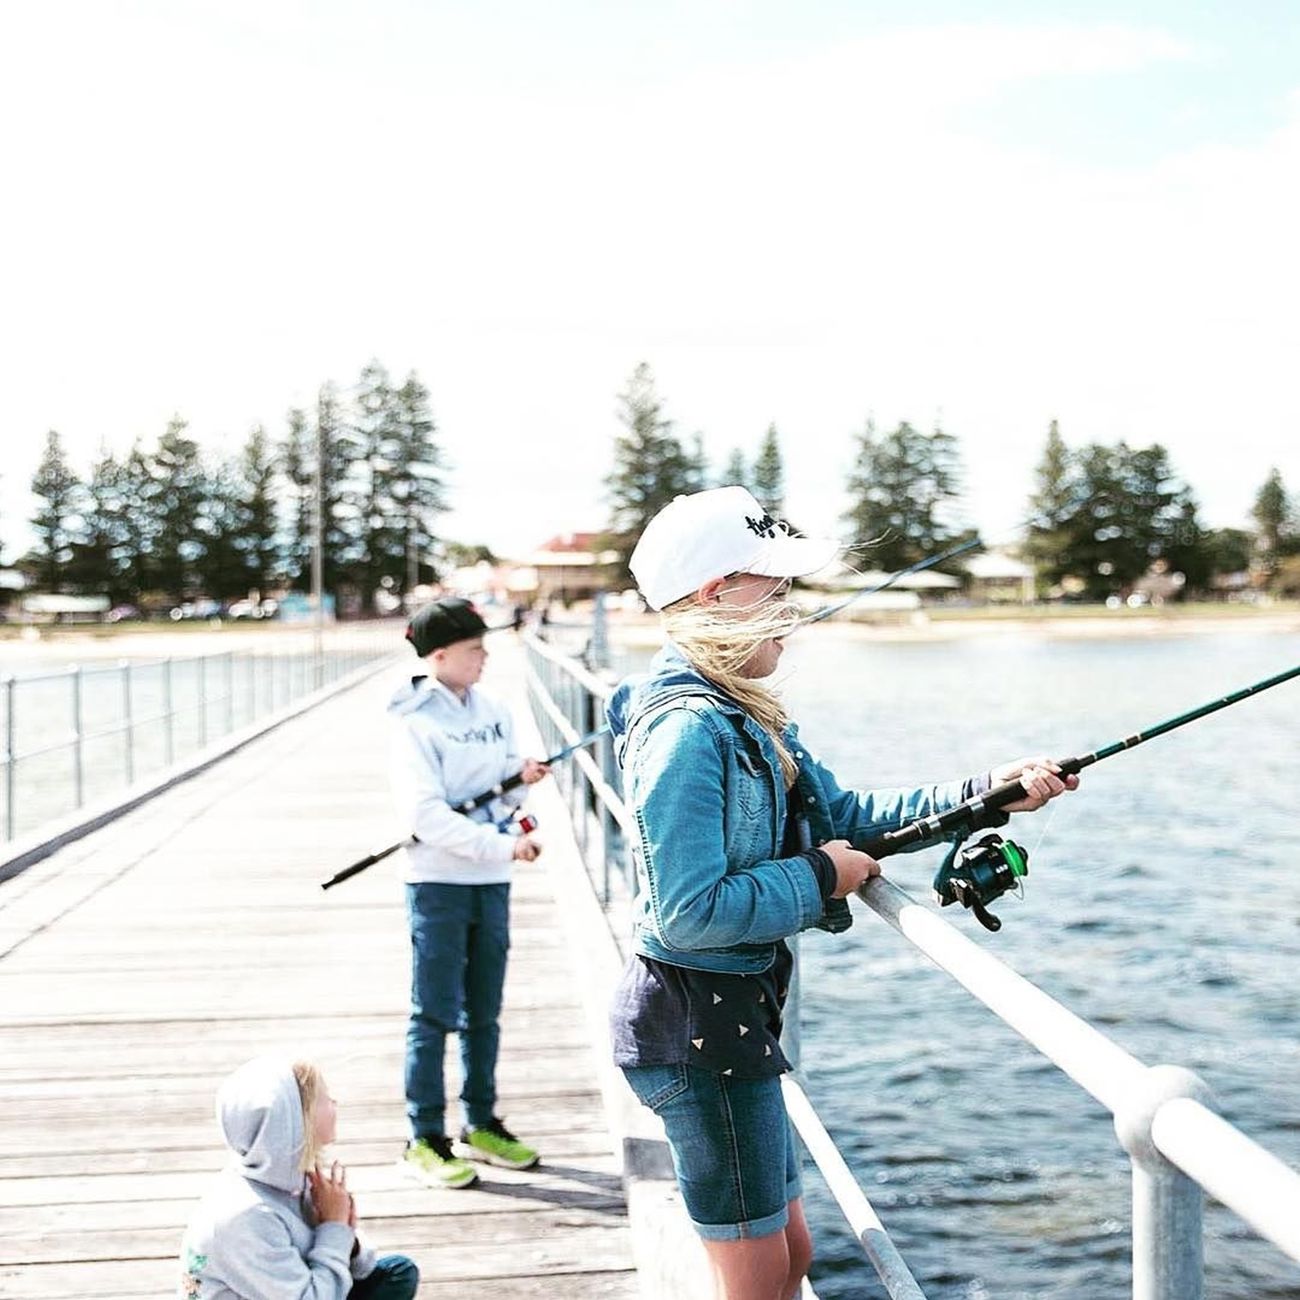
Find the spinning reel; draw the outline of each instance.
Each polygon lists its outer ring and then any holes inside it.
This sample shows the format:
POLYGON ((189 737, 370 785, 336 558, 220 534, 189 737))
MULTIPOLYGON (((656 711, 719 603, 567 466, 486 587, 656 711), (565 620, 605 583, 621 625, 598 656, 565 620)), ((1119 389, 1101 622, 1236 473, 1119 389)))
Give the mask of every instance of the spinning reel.
POLYGON ((961 841, 955 842, 934 877, 933 885, 936 901, 942 906, 958 903, 970 910, 985 928, 995 932, 1001 928, 1001 920, 985 906, 1013 889, 1023 894, 1023 882, 1028 873, 1028 854, 1021 846, 990 832, 974 843, 962 848, 961 841))

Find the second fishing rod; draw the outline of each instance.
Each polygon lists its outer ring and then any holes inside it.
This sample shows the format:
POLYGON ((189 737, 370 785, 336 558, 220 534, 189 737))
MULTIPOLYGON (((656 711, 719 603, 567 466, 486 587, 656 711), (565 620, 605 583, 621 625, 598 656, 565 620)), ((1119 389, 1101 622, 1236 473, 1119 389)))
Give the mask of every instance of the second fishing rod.
MULTIPOLYGON (((935 896, 942 906, 958 903, 971 910, 983 926, 992 931, 1000 929, 1001 921, 986 909, 988 904, 1010 890, 1021 887, 1028 872, 1028 854, 1018 845, 991 832, 963 850, 962 841, 974 831, 983 813, 1002 809, 1026 796, 1020 780, 1011 780, 939 814, 909 822, 881 836, 856 842, 854 847, 878 859, 927 842, 954 837, 951 850, 934 878, 935 896)), ((1058 760, 1059 775, 1071 776, 1097 763, 1300 676, 1300 664, 1089 752, 1058 760)))

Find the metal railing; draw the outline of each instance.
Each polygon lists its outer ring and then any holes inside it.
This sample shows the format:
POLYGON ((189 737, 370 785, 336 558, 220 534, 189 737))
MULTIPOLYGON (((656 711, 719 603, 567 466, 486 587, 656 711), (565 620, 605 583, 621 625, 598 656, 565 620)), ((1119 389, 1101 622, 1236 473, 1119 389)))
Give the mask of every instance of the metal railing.
POLYGON ((68 665, 64 669, 0 676, 0 842, 12 840, 167 769, 233 733, 333 683, 359 667, 391 655, 399 640, 391 625, 372 624, 327 628, 318 644, 311 630, 267 629, 265 647, 198 655, 68 665))
MULTIPOLYGON (((1111 1112, 1118 1138, 1132 1163, 1132 1267, 1134 1300, 1201 1300, 1203 1293, 1202 1219, 1205 1190, 1295 1261, 1300 1262, 1300 1175, 1210 1109, 1208 1088, 1193 1072, 1166 1064, 1150 1068, 883 877, 870 881, 859 893, 864 903, 1111 1112)), ((581 751, 558 772, 589 874, 608 911, 615 880, 630 899, 634 886, 631 847, 638 832, 622 799, 610 741, 605 735, 595 756, 581 751)), ((797 1081, 787 1074, 781 1081, 790 1117, 834 1198, 892 1300, 924 1300, 924 1295, 797 1081)), ((546 738, 570 743, 594 727, 613 685, 552 648, 527 639, 528 677, 534 712, 546 738)), ((626 935, 612 925, 616 940, 626 952, 626 935)))

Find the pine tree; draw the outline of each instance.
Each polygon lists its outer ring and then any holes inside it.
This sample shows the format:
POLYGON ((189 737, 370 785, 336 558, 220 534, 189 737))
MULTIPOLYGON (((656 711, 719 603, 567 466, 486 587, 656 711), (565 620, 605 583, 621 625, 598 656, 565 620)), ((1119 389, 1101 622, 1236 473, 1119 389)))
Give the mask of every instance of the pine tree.
POLYGON ((692 435, 690 450, 687 455, 688 491, 693 493, 708 488, 709 471, 708 460, 705 450, 703 434, 698 431, 692 435))
POLYGON ((68 573, 68 584, 80 592, 92 594, 107 593, 115 605, 135 600, 139 593, 129 583, 124 549, 128 535, 124 520, 125 506, 122 496, 124 469, 106 448, 101 448, 84 489, 79 526, 72 542, 68 573))
POLYGON ((373 613, 375 596, 385 575, 395 578, 402 576, 402 518, 393 508, 393 461, 400 435, 396 396, 387 371, 376 359, 363 367, 356 395, 356 418, 354 426, 357 482, 352 500, 358 523, 359 552, 356 571, 363 613, 373 613))
POLYGON ((357 569, 361 553, 363 521, 357 515, 352 478, 357 459, 357 442, 348 424, 336 386, 328 381, 319 389, 316 412, 316 434, 321 452, 323 525, 322 584, 325 592, 337 595, 344 584, 358 584, 357 569))
POLYGON ((286 434, 278 449, 278 467, 289 484, 289 495, 283 523, 285 538, 282 548, 287 579, 295 590, 309 590, 310 580, 316 458, 314 436, 305 411, 300 408, 291 408, 287 414, 286 434))
POLYGON ((237 456, 216 466, 209 474, 202 523, 206 543, 199 570, 204 590, 221 600, 246 596, 253 588, 263 596, 276 580, 280 566, 275 494, 276 466, 265 429, 255 425, 237 456))
POLYGON ((1049 426, 1046 444, 1035 473, 1035 488, 1029 499, 1029 525, 1023 549, 1026 558, 1035 565, 1038 583, 1049 587, 1059 583, 1071 572, 1072 520, 1079 507, 1079 476, 1073 459, 1060 433, 1057 421, 1052 419, 1049 426))
POLYGON ((168 600, 167 594, 156 589, 160 585, 155 564, 159 522, 154 511, 155 501, 152 460, 137 440, 124 461, 116 466, 113 491, 117 538, 114 548, 114 565, 131 599, 149 608, 168 600))
POLYGON ((955 437, 940 430, 926 436, 905 422, 885 436, 878 436, 870 419, 857 440, 857 450, 847 486, 852 503, 845 516, 859 544, 871 543, 870 558, 874 566, 887 571, 898 570, 925 559, 973 534, 956 528, 954 522, 961 481, 960 457, 955 437))
POLYGON ((761 442, 759 452, 754 463, 752 478, 754 494, 768 513, 776 517, 784 516, 784 500, 785 490, 783 460, 781 455, 777 430, 775 424, 770 424, 761 442))
POLYGON ((71 558, 71 546, 79 520, 77 516, 80 502, 81 484, 67 462, 60 435, 51 429, 47 434, 45 450, 31 483, 31 492, 41 503, 31 521, 38 542, 25 561, 36 575, 41 586, 50 592, 61 592, 63 570, 71 558))
POLYGON ((193 593, 197 585, 199 565, 204 549, 204 531, 201 523, 209 487, 198 444, 184 433, 188 424, 176 415, 169 423, 154 452, 148 459, 148 480, 145 505, 153 533, 150 555, 154 580, 163 593, 178 601, 193 593))
POLYGON ((1263 569, 1271 574, 1276 568, 1279 558, 1288 552, 1293 536, 1291 529, 1291 503, 1280 473, 1274 466, 1257 494, 1251 513, 1256 525, 1256 550, 1263 569))
POLYGON ((728 486, 735 485, 750 488, 750 475, 743 451, 739 448, 734 448, 730 455, 716 486, 728 486))
POLYGON ((398 590, 405 596, 416 584, 436 577, 427 558, 436 539, 436 517, 447 509, 445 482, 442 476, 446 460, 436 440, 437 428, 430 409, 428 390, 413 370, 396 394, 396 437, 393 452, 390 492, 397 521, 397 543, 388 572, 395 577, 398 590))
POLYGON ((241 506, 239 548, 244 558, 244 568, 252 585, 263 597, 276 580, 280 566, 276 512, 276 487, 277 473, 273 450, 264 428, 259 424, 252 429, 239 457, 236 474, 237 489, 241 506))
POLYGON ((610 545, 618 554, 621 573, 627 576, 627 560, 647 522, 678 495, 692 491, 691 464, 664 413, 649 365, 643 362, 637 366, 620 398, 619 419, 625 431, 615 437, 614 468, 605 480, 611 506, 610 545))

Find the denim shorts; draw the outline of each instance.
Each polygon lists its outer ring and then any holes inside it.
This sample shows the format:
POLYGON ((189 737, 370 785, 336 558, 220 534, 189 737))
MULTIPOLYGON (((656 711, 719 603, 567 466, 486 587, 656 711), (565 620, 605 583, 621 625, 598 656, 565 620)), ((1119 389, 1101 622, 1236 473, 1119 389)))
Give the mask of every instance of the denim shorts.
POLYGON ((778 1077, 744 1078, 721 1074, 684 1064, 624 1067, 624 1074, 637 1098, 662 1118, 683 1200, 696 1231, 707 1240, 731 1240, 764 1236, 784 1229, 788 1221, 788 1202, 801 1196, 800 1168, 778 1077))

